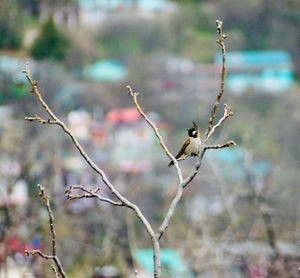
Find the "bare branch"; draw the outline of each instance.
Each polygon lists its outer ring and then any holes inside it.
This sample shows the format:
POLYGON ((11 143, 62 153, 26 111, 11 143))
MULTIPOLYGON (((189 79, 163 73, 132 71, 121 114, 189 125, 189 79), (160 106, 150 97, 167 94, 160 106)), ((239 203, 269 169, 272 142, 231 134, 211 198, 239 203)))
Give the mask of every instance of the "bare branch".
POLYGON ((25 117, 25 120, 32 121, 36 121, 40 123, 41 124, 59 124, 57 123, 59 122, 48 119, 46 120, 36 114, 32 117, 25 117))
POLYGON ((30 72, 29 63, 27 63, 23 72, 25 75, 31 87, 30 92, 34 94, 36 94, 35 95, 42 106, 49 115, 50 115, 51 119, 55 120, 55 121, 59 122, 59 120, 51 110, 49 107, 42 98, 42 97, 38 90, 37 85, 37 81, 33 80, 30 74, 30 72))
POLYGON ((86 198, 96 198, 101 201, 109 203, 116 206, 125 206, 125 204, 121 202, 117 202, 112 200, 108 198, 103 197, 100 195, 96 193, 100 191, 100 188, 92 189, 87 189, 82 186, 78 186, 74 185, 73 186, 69 186, 71 187, 65 191, 65 196, 66 194, 67 199, 72 200, 86 198), (80 190, 86 193, 87 194, 77 195, 72 195, 72 193, 74 189, 76 190, 80 190))
POLYGON ((44 201, 46 205, 48 213, 50 229, 52 236, 52 255, 55 256, 56 256, 56 235, 54 227, 54 220, 52 211, 50 206, 49 199, 49 198, 45 193, 44 187, 42 185, 38 184, 38 188, 40 191, 39 195, 44 201))
MULTIPOLYGON (((60 261, 56 254, 56 235, 54 227, 54 219, 51 207, 50 206, 49 197, 45 193, 44 187, 38 183, 39 195, 43 200, 45 203, 47 208, 49 220, 49 224, 52 237, 52 255, 47 255, 42 252, 43 251, 37 250, 25 250, 25 252, 27 256, 32 255, 33 257, 36 253, 37 254, 41 257, 48 260, 53 260, 59 272, 63 278, 67 277, 66 276, 60 261)), ((52 265, 52 269, 54 268, 56 271, 56 268, 52 265)))
POLYGON ((59 278, 59 275, 57 270, 54 264, 53 263, 51 267, 55 275, 55 278, 59 278))
POLYGON ((213 145, 205 146, 205 148, 206 150, 211 149, 220 149, 233 146, 236 146, 236 143, 232 140, 230 141, 229 141, 221 145, 213 145))
POLYGON ((205 143, 208 139, 214 132, 229 116, 233 116, 233 112, 230 112, 230 108, 226 103, 224 106, 224 115, 214 127, 213 124, 218 106, 221 98, 224 93, 225 75, 226 50, 224 41, 226 37, 222 32, 222 21, 216 20, 217 32, 219 36, 217 43, 221 46, 222 52, 222 70, 220 91, 217 96, 214 104, 211 110, 210 117, 204 139, 203 145, 199 153, 197 161, 194 169, 187 178, 182 181, 179 185, 175 196, 168 210, 167 214, 159 228, 158 235, 159 240, 166 230, 169 224, 170 220, 174 213, 178 203, 182 197, 184 188, 192 181, 197 174, 202 162, 206 150, 211 149, 216 149, 228 147, 236 144, 232 141, 226 143, 222 145, 206 146, 205 147, 205 143))
POLYGON ((137 97, 140 94, 137 92, 133 92, 132 88, 128 85, 127 87, 128 93, 132 98, 133 102, 137 109, 140 114, 151 127, 153 130, 155 134, 158 139, 161 146, 167 155, 174 163, 175 168, 176 168, 179 179, 180 182, 184 181, 183 180, 181 169, 180 170, 179 165, 176 159, 171 153, 164 142, 162 137, 159 133, 158 129, 155 124, 151 121, 143 111, 138 102, 137 97))
POLYGON ((47 255, 42 252, 43 251, 37 250, 25 250, 25 254, 28 256, 31 255, 33 256, 37 254, 41 257, 48 260, 48 259, 53 260, 54 258, 54 256, 52 255, 47 255))
POLYGON ((150 224, 141 211, 138 206, 132 203, 119 192, 108 179, 106 175, 103 170, 99 168, 91 158, 86 153, 81 145, 70 130, 55 114, 46 103, 43 98, 39 91, 37 86, 37 82, 32 79, 29 68, 29 64, 26 64, 24 72, 27 79, 31 87, 30 91, 34 94, 38 101, 44 109, 49 115, 51 119, 55 121, 71 139, 75 146, 78 150, 81 155, 92 169, 98 174, 99 174, 103 182, 108 188, 115 197, 125 206, 131 209, 135 212, 137 216, 144 225, 150 237, 153 238, 155 234, 150 224))
POLYGON ((205 143, 208 140, 218 127, 220 127, 225 120, 229 117, 230 117, 234 115, 233 112, 230 111, 230 107, 225 103, 224 106, 224 113, 223 117, 219 120, 217 124, 213 126, 209 133, 207 135, 205 139, 205 143))
MULTIPOLYGON (((137 99, 138 93, 134 92, 129 85, 127 87, 128 93, 132 98, 134 104, 140 114, 150 126, 158 139, 161 146, 169 158, 173 161, 176 168, 179 179, 177 191, 175 196, 161 225, 156 234, 150 224, 138 207, 119 192, 109 180, 103 170, 97 166, 93 160, 89 157, 71 131, 55 114, 46 103, 40 93, 37 87, 37 82, 32 79, 30 75, 29 64, 26 65, 24 72, 31 88, 30 90, 35 96, 50 118, 46 120, 37 115, 36 116, 24 118, 29 121, 35 121, 41 124, 55 124, 61 127, 65 133, 69 136, 81 155, 92 169, 100 176, 104 184, 110 191, 117 201, 104 197, 99 194, 100 188, 92 189, 88 189, 83 186, 73 185, 65 192, 67 199, 97 198, 98 200, 109 203, 116 206, 123 206, 132 209, 145 227, 151 239, 154 254, 153 258, 154 262, 154 278, 161 278, 160 261, 160 246, 159 241, 169 225, 170 220, 174 214, 177 205, 182 197, 184 189, 195 177, 202 163, 205 152, 209 149, 219 149, 231 146, 236 145, 234 141, 230 141, 222 145, 212 145, 206 146, 206 142, 211 136, 222 124, 228 117, 233 115, 229 107, 225 103, 223 117, 214 125, 215 116, 222 96, 224 92, 226 52, 224 41, 226 37, 222 32, 222 21, 216 20, 218 37, 217 43, 220 45, 222 52, 222 69, 220 90, 211 109, 208 125, 201 148, 197 157, 197 161, 195 167, 188 177, 184 180, 178 162, 168 149, 161 136, 156 125, 151 121, 143 111, 140 106, 137 99), (75 190, 79 190, 82 194, 73 194, 75 190)), ((29 254, 37 254, 46 259, 52 259, 57 267, 59 273, 64 277, 65 276, 58 258, 56 255, 55 234, 53 224, 53 218, 48 198, 44 193, 43 188, 40 187, 41 195, 46 203, 49 216, 50 228, 52 235, 52 256, 45 255, 40 250, 26 251, 29 254)))
POLYGON ((224 93, 225 81, 225 73, 226 69, 225 65, 226 61, 226 51, 225 40, 227 36, 222 32, 222 21, 218 20, 216 20, 217 32, 219 36, 217 42, 220 46, 222 51, 222 64, 221 81, 220 90, 217 96, 214 104, 211 109, 210 116, 207 129, 205 135, 205 139, 207 139, 209 134, 213 127, 213 123, 215 118, 217 109, 221 98, 224 93))

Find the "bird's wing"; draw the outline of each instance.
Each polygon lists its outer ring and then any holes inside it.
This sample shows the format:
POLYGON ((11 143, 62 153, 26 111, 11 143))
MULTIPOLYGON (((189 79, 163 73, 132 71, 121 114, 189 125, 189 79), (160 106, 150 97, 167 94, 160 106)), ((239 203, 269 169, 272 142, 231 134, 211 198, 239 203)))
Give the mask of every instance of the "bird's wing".
POLYGON ((188 138, 184 143, 182 147, 178 153, 175 157, 177 159, 181 157, 183 154, 184 156, 187 147, 190 143, 190 138, 188 138))

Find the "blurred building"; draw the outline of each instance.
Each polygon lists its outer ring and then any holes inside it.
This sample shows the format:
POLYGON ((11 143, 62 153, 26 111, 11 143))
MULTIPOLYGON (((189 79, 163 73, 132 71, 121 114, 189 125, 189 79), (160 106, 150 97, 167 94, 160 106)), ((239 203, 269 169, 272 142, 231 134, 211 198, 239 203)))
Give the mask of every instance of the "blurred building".
POLYGON ((169 1, 165 0, 78 0, 79 12, 79 16, 80 24, 87 26, 93 27, 99 25, 107 20, 108 13, 118 12, 119 13, 126 13, 134 11, 136 16, 140 16, 146 18, 151 18, 155 14, 159 12, 166 13, 172 13, 176 8, 175 4, 169 1))
POLYGON ((121 64, 121 63, 115 60, 103 59, 104 60, 99 60, 92 64, 85 67, 84 72, 84 76, 88 79, 93 81, 106 82, 119 82, 125 79, 126 75, 127 75, 127 71, 126 67, 121 64))
MULTIPOLYGON (((147 171, 151 165, 151 161, 155 158, 157 144, 155 144, 157 139, 155 137, 152 130, 141 117, 136 108, 115 108, 108 112, 105 117, 106 122, 111 128, 109 143, 114 163, 120 164, 121 171, 129 173, 135 173, 147 171)), ((148 115, 159 127, 160 125, 159 116, 153 112, 148 115)))
MULTIPOLYGON (((226 84, 229 90, 234 93, 240 94, 248 90, 253 90, 257 92, 276 93, 282 92, 290 88, 293 83, 293 64, 290 56, 287 52, 280 50, 274 51, 253 51, 231 52, 227 52, 227 57, 226 61, 227 69, 227 73, 226 84)), ((220 65, 222 60, 221 54, 219 52, 214 58, 215 64, 220 65)))
MULTIPOLYGON (((161 249, 160 257, 162 268, 162 274, 168 277, 183 277, 190 278, 194 277, 188 269, 186 264, 176 250, 168 249, 161 249)), ((153 253, 152 249, 138 249, 133 252, 133 256, 139 267, 141 271, 138 276, 143 275, 140 277, 152 277, 153 273, 153 253)))
POLYGON ((218 90, 220 74, 220 71, 218 66, 214 64, 197 64, 188 59, 180 57, 161 57, 152 63, 150 71, 149 85, 152 91, 160 94, 164 92, 166 97, 170 96, 174 99, 183 97, 195 99, 200 97, 205 98, 214 93, 218 90), (183 90, 186 94, 182 94, 183 90))

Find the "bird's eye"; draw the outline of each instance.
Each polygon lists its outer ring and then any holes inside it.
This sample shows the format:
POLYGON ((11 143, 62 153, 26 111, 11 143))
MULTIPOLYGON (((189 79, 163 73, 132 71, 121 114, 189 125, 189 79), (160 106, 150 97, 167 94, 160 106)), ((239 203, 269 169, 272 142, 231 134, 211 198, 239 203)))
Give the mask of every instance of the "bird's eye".
POLYGON ((192 135, 196 135, 197 133, 197 131, 195 129, 192 133, 192 135))

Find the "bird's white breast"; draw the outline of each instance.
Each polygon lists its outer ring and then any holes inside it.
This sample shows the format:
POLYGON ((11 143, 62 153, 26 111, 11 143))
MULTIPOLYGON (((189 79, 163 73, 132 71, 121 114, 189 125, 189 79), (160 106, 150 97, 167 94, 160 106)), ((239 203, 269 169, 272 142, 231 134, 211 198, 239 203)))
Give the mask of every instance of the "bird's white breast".
POLYGON ((200 137, 194 138, 190 137, 189 140, 190 138, 190 143, 188 147, 187 148, 186 153, 190 154, 193 153, 198 153, 200 149, 201 144, 201 140, 200 137))

